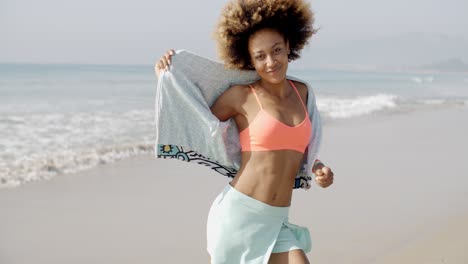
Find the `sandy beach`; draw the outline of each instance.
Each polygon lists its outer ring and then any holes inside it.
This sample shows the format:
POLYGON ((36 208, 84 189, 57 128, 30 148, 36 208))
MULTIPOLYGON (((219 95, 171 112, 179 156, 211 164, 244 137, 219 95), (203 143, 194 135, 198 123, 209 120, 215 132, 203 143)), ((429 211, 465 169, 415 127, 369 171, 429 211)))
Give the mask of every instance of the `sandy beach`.
MULTIPOLYGON (((459 106, 450 108, 354 119, 324 124, 324 138, 320 158, 335 171, 335 184, 324 190, 315 185, 309 191, 299 190, 294 191, 290 222, 309 227, 312 238, 312 250, 308 255, 310 262, 324 264, 409 263, 438 263, 453 264, 468 263, 468 139, 468 107, 459 106)), ((140 156, 79 173, 59 176, 51 180, 29 183, 17 188, 0 190, 0 264, 105 263, 208 263, 205 241, 206 219, 211 202, 229 180, 201 166, 170 160, 158 160, 150 156, 140 156)))

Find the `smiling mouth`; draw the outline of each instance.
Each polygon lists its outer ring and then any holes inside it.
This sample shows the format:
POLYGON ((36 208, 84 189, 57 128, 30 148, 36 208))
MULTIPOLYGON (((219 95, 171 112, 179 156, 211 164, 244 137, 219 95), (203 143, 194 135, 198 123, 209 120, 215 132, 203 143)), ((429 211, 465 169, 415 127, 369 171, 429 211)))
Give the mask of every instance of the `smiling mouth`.
POLYGON ((279 71, 281 67, 277 67, 279 68, 276 68, 272 70, 268 70, 267 73, 275 73, 279 71))

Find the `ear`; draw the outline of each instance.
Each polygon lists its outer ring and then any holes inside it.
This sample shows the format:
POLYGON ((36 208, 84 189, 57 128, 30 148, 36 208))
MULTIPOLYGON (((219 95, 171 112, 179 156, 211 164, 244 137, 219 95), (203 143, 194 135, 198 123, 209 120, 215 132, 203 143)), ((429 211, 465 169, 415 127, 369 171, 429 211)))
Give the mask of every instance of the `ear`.
POLYGON ((286 44, 287 54, 289 55, 291 53, 289 45, 289 40, 286 40, 286 44))

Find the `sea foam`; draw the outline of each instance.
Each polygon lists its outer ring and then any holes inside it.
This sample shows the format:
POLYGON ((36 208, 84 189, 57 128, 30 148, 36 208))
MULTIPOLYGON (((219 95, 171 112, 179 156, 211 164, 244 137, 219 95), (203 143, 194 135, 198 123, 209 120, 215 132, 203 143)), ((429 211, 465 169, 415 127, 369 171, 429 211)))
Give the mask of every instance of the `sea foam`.
POLYGON ((397 106, 397 102, 398 96, 394 95, 386 94, 376 94, 378 95, 366 96, 359 96, 351 98, 325 97, 317 100, 317 105, 320 111, 324 115, 329 117, 333 119, 339 119, 348 118, 366 115, 370 114, 387 109, 394 108, 397 106))

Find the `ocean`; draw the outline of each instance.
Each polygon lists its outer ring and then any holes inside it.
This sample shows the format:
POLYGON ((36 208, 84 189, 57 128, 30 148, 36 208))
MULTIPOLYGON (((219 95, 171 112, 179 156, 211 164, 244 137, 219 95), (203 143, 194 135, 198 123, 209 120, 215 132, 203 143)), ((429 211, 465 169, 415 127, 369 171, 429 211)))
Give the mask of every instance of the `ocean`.
MULTIPOLYGON (((0 188, 17 187, 28 182, 50 179, 57 175, 77 172, 134 156, 154 153, 154 107, 156 80, 152 65, 66 65, 24 64, 0 64, 0 188)), ((290 70, 288 74, 301 78, 308 82, 315 91, 318 107, 325 124, 362 117, 377 118, 382 115, 399 114, 449 107, 468 107, 468 73, 359 72, 330 70, 290 70)))

